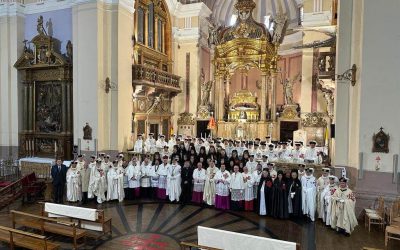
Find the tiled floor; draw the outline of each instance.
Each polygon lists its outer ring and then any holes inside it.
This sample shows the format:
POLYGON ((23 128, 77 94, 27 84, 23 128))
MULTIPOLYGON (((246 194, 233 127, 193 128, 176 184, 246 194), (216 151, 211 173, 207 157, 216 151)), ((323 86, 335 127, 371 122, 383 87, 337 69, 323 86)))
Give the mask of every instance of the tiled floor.
MULTIPOLYGON (((250 212, 225 212, 210 208, 201 207, 194 205, 186 205, 156 202, 152 201, 143 201, 139 202, 125 202, 120 204, 115 202, 97 205, 93 203, 89 206, 105 210, 107 216, 112 217, 113 229, 113 238, 97 241, 89 240, 86 249, 144 249, 148 250, 157 249, 179 249, 179 241, 196 242, 197 238, 196 227, 199 225, 248 234, 296 242, 301 244, 302 249, 361 249, 365 247, 384 249, 384 234, 375 229, 369 233, 362 225, 357 227, 350 237, 345 237, 326 227, 320 222, 311 223, 302 219, 294 220, 277 220, 267 217, 262 217, 250 212)), ((40 213, 40 208, 37 204, 23 205, 17 202, 12 208, 32 213, 40 213)), ((57 236, 52 236, 52 240, 59 242, 63 249, 71 249, 70 240, 57 236)), ((6 212, 1 212, 0 217, 0 224, 10 226, 10 218, 6 212)), ((388 249, 400 249, 400 242, 390 241, 388 249)))

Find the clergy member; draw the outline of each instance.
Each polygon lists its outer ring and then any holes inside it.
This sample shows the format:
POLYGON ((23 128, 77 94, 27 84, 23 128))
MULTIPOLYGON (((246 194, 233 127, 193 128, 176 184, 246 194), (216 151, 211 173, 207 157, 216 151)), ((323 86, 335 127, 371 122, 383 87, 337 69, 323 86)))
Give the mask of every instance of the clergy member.
POLYGON ((101 166, 101 159, 97 159, 96 161, 96 165, 92 170, 90 176, 90 178, 88 190, 88 198, 90 199, 96 197, 97 203, 101 204, 102 202, 106 201, 105 193, 106 191, 106 176, 101 166))
POLYGON ((309 148, 306 149, 304 156, 304 161, 307 163, 316 163, 318 158, 318 152, 316 148, 316 141, 310 141, 309 144, 309 148))
POLYGON ((243 169, 243 174, 242 172, 244 184, 244 201, 245 199, 244 206, 244 210, 247 211, 253 211, 254 207, 254 193, 253 188, 254 180, 253 176, 249 171, 248 167, 246 165, 243 169))
POLYGON ((192 202, 200 204, 203 202, 203 198, 204 188, 206 177, 206 171, 207 170, 203 169, 203 166, 201 162, 199 162, 197 163, 197 167, 193 172, 193 187, 192 198, 192 202))
POLYGON ((277 178, 274 180, 272 192, 272 209, 271 213, 272 217, 282 219, 286 219, 289 217, 288 208, 288 194, 287 185, 284 174, 282 170, 279 170, 277 174, 277 178))
POLYGON ((245 166, 248 168, 249 173, 254 173, 252 172, 256 170, 257 162, 255 160, 255 154, 250 154, 250 156, 249 160, 246 164, 245 166))
POLYGON ((148 136, 148 137, 145 142, 145 153, 154 154, 156 150, 156 142, 153 136, 155 135, 153 133, 149 133, 148 136))
POLYGON ((140 183, 141 191, 141 197, 144 198, 150 198, 152 194, 151 193, 151 184, 150 180, 151 176, 150 175, 151 165, 150 156, 148 155, 146 155, 144 160, 141 165, 141 178, 140 183))
POLYGON ((244 196, 244 192, 245 184, 244 182, 242 173, 239 172, 239 167, 240 166, 236 165, 234 167, 234 171, 231 176, 230 188, 231 196, 231 209, 235 211, 239 211, 243 210, 244 196))
POLYGON ((338 188, 337 183, 338 183, 338 179, 336 176, 330 175, 329 178, 329 185, 325 187, 325 188, 321 194, 321 196, 324 200, 323 207, 323 216, 322 218, 326 225, 329 226, 331 225, 331 203, 332 205, 331 198, 332 196, 338 188))
POLYGON ((126 174, 128 178, 128 191, 126 195, 128 200, 132 200, 140 197, 140 185, 141 171, 141 167, 139 163, 137 161, 137 157, 133 156, 131 161, 128 166, 126 170, 126 174))
POLYGON ((137 139, 134 145, 134 152, 138 154, 142 154, 143 152, 143 145, 144 145, 143 141, 142 134, 138 134, 137 139))
POLYGON ((67 201, 72 202, 76 202, 81 201, 82 197, 82 188, 81 177, 80 172, 77 167, 78 162, 74 161, 71 165, 66 174, 67 195, 67 201))
POLYGON ((302 194, 302 206, 303 214, 307 216, 312 220, 310 221, 315 221, 316 203, 316 181, 314 176, 313 175, 313 170, 312 168, 308 168, 307 170, 306 168, 306 175, 305 175, 301 178, 302 188, 303 193, 302 194))
POLYGON ((168 168, 167 177, 167 189, 166 191, 170 201, 172 202, 175 201, 179 202, 180 197, 181 193, 181 167, 178 163, 178 157, 176 157, 172 159, 172 163, 170 167, 168 168))
POLYGON ((84 164, 83 167, 80 172, 81 176, 82 188, 82 203, 83 205, 87 204, 88 198, 88 189, 90 177, 91 170, 88 165, 89 164, 84 164))
POLYGON ((77 161, 77 167, 78 171, 81 171, 84 167, 84 166, 86 163, 84 159, 83 158, 84 155, 80 154, 79 156, 78 154, 77 161))
POLYGON ((121 203, 123 201, 125 197, 123 181, 124 175, 124 170, 122 167, 118 166, 118 162, 116 159, 113 163, 113 167, 108 171, 107 176, 108 181, 107 192, 107 201, 113 200, 117 200, 121 203))
POLYGON ((161 160, 157 159, 154 161, 154 165, 152 165, 151 164, 149 173, 151 185, 152 192, 151 190, 151 198, 153 199, 157 197, 158 191, 159 176, 158 172, 160 165, 160 161, 161 160))
POLYGON ((212 158, 209 162, 209 167, 207 168, 206 175, 205 186, 203 195, 203 199, 206 204, 210 206, 214 205, 215 203, 215 194, 216 196, 215 187, 215 179, 214 179, 216 174, 219 169, 215 166, 215 162, 212 158))
POLYGON ((170 165, 168 162, 168 156, 166 155, 164 155, 162 159, 163 162, 159 167, 157 171, 158 177, 159 177, 158 182, 157 198, 160 199, 165 200, 166 198, 167 180, 168 170, 170 166, 170 165))
POLYGON ((187 159, 184 163, 184 165, 181 172, 181 179, 182 177, 181 184, 181 191, 182 189, 181 199, 180 199, 182 203, 188 203, 191 201, 192 191, 193 174, 193 170, 190 165, 190 161, 188 160, 187 159))
POLYGON ((215 179, 216 184, 216 188, 215 207, 218 209, 226 210, 230 208, 229 192, 230 178, 230 174, 226 169, 225 164, 222 164, 214 179, 215 179))
POLYGON ((322 176, 320 176, 317 180, 317 208, 318 218, 323 219, 324 219, 324 199, 322 195, 320 194, 324 191, 325 187, 329 185, 329 175, 330 169, 328 168, 322 168, 322 176))
POLYGON ((332 204, 331 227, 344 234, 347 236, 349 236, 358 224, 357 219, 355 215, 355 196, 352 191, 348 188, 347 183, 348 179, 342 176, 339 180, 339 187, 334 193, 331 200, 332 204))

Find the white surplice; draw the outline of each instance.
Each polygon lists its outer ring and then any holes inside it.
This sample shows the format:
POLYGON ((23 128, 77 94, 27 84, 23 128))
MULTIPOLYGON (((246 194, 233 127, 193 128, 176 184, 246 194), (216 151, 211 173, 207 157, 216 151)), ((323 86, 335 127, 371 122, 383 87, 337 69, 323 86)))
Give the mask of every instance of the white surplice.
POLYGON ((123 202, 125 196, 124 191, 124 186, 123 182, 124 174, 124 169, 120 167, 112 167, 108 172, 107 176, 108 181, 107 196, 107 201, 112 200, 116 200, 116 198, 119 202, 123 202))
POLYGON ((81 177, 80 172, 77 168, 74 168, 70 167, 66 174, 67 195, 67 200, 71 202, 81 201, 82 199, 81 181, 81 177))
POLYGON ((170 202, 175 200, 178 202, 181 194, 181 166, 177 164, 173 164, 168 168, 167 181, 167 188, 166 193, 169 197, 170 202))

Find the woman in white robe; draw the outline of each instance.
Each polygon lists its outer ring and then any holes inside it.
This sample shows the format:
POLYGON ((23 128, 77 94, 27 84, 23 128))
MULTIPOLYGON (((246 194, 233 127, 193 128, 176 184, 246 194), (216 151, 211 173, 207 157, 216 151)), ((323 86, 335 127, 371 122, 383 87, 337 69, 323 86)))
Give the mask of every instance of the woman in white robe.
POLYGON ((167 181, 167 195, 168 195, 171 202, 175 201, 179 202, 179 200, 181 193, 181 167, 177 162, 177 158, 173 158, 171 166, 168 168, 167 181))
POLYGON ((82 191, 81 187, 82 187, 80 171, 77 167, 77 162, 73 162, 71 166, 68 170, 66 174, 67 190, 67 201, 72 202, 82 201, 82 191))
POLYGON ((108 170, 107 177, 108 181, 107 190, 107 201, 113 200, 117 200, 121 203, 123 201, 125 196, 124 191, 123 181, 124 175, 124 169, 118 165, 118 161, 114 161, 113 163, 113 167, 108 170))

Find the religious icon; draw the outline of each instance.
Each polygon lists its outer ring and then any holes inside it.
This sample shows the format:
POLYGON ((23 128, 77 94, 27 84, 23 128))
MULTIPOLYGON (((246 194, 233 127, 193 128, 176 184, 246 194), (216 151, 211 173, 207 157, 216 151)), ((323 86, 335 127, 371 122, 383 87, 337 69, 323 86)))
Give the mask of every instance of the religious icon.
POLYGON ((372 152, 385 153, 389 153, 389 141, 390 137, 389 134, 387 134, 383 132, 383 128, 381 127, 379 132, 378 133, 373 135, 373 145, 372 152))
POLYGON ((86 140, 92 140, 92 129, 89 125, 89 123, 86 123, 86 125, 83 129, 84 134, 83 139, 86 140))

